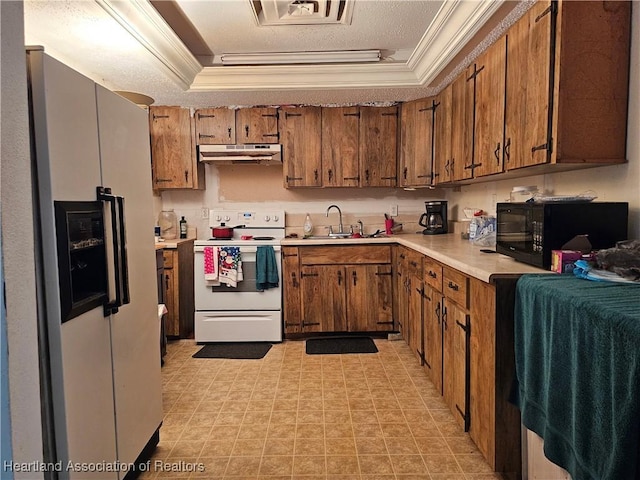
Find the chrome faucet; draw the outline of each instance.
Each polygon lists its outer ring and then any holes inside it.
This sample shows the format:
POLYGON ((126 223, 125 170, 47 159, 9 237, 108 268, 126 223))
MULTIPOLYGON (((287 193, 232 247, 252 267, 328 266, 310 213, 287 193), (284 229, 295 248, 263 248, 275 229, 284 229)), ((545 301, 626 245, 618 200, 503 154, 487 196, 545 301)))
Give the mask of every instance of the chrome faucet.
MULTIPOLYGON (((340 209, 337 205, 333 204, 327 208, 326 214, 326 218, 327 216, 328 218, 330 209, 333 208, 337 209, 337 210, 339 214, 339 224, 338 226, 339 230, 338 234, 343 234, 344 232, 343 230, 342 213, 340 209)), ((330 235, 332 232, 332 230, 330 226, 330 235)))

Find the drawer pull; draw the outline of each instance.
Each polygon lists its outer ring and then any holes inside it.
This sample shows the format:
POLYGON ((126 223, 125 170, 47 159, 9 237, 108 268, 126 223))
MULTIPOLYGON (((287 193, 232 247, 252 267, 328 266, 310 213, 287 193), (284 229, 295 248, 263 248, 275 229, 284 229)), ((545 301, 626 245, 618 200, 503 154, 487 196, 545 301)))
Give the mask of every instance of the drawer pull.
POLYGON ((437 274, 433 271, 430 270, 428 273, 428 275, 432 278, 437 278, 437 274))
POLYGON ((459 290, 459 286, 456 284, 450 281, 449 280, 448 287, 451 289, 455 291, 457 291, 459 290))

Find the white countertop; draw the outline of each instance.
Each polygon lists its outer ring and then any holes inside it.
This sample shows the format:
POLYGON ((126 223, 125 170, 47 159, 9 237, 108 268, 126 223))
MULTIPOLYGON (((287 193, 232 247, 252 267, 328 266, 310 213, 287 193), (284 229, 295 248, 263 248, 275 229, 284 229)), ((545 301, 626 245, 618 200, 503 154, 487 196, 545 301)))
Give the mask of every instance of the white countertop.
POLYGON ((427 235, 402 233, 385 237, 352 239, 283 239, 281 245, 286 246, 337 245, 378 244, 399 244, 413 249, 461 272, 486 282, 491 282, 493 277, 516 275, 528 273, 551 273, 545 270, 516 261, 510 257, 496 253, 484 253, 479 250, 487 247, 474 246, 469 240, 463 240, 459 234, 427 235))

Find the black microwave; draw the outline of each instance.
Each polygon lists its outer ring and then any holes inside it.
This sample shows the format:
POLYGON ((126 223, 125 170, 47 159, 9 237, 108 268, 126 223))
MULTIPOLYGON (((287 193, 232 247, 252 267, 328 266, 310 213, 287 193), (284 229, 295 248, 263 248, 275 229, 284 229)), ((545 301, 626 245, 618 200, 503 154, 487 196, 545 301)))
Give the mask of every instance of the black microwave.
POLYGON ((541 203, 497 203, 496 251, 514 258, 519 261, 545 269, 549 269, 551 264, 551 252, 562 248, 564 244, 578 235, 586 235, 594 250, 612 247, 619 241, 627 239, 628 223, 628 202, 559 202, 541 203))

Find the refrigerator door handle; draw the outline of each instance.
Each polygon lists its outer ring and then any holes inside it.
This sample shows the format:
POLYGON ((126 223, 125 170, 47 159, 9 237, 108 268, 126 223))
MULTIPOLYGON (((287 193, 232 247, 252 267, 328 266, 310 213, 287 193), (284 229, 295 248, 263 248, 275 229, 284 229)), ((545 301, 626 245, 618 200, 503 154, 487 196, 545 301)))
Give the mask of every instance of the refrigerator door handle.
POLYGON ((128 260, 126 244, 126 232, 125 227, 126 225, 124 209, 124 197, 120 196, 117 196, 119 233, 119 248, 120 254, 121 274, 120 278, 121 282, 120 286, 121 294, 121 305, 130 303, 129 281, 128 270, 128 260))
MULTIPOLYGON (((121 257, 118 238, 119 236, 119 231, 117 219, 116 197, 111 194, 111 188, 97 186, 97 200, 110 204, 111 220, 111 228, 114 257, 114 261, 115 297, 113 301, 106 301, 104 305, 104 316, 106 317, 117 312, 120 305, 122 305, 121 292, 121 270, 121 257)), ((109 290, 109 282, 107 282, 107 298, 110 299, 109 290)))

